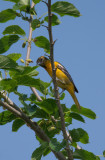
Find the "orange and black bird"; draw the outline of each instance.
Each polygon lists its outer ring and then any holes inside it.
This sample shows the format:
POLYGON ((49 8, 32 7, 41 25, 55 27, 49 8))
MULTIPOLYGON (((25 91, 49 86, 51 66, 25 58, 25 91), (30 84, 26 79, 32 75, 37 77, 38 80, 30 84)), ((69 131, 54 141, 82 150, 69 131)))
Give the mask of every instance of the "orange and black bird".
MULTIPOLYGON (((64 90, 67 90, 69 92, 73 99, 75 103, 79 110, 80 110, 80 105, 76 96, 75 93, 76 91, 78 94, 78 91, 73 81, 71 76, 64 66, 60 64, 61 63, 55 61, 54 63, 56 71, 56 81, 58 86, 64 90)), ((50 59, 47 58, 43 56, 39 57, 37 60, 37 64, 44 68, 52 78, 52 68, 50 59)))

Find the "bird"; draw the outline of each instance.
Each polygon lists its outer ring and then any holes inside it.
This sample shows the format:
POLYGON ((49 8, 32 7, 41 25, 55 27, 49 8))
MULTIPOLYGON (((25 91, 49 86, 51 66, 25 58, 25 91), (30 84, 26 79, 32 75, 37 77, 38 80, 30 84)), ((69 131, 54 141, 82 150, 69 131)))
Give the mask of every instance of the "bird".
MULTIPOLYGON (((75 85, 71 76, 67 70, 63 65, 56 61, 54 62, 56 73, 56 78, 57 86, 61 88, 63 89, 61 90, 67 90, 73 99, 79 111, 80 111, 81 108, 77 98, 75 94, 76 91, 78 94, 78 90, 75 85)), ((52 78, 52 68, 50 58, 44 57, 46 56, 42 56, 38 58, 36 62, 37 64, 38 65, 44 68, 52 78)))

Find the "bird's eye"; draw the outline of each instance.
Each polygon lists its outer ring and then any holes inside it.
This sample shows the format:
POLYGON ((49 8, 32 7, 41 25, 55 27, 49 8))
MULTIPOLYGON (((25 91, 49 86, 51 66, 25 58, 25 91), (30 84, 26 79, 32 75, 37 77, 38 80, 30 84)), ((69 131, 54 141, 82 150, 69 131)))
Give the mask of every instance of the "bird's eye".
POLYGON ((40 62, 43 62, 43 59, 41 57, 40 62))

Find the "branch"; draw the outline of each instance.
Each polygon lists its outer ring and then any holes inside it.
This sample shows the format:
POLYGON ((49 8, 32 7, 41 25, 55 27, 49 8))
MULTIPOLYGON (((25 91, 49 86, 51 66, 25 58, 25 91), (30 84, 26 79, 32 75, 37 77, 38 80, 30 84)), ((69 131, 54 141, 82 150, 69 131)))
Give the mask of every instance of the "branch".
MULTIPOLYGON (((70 134, 66 131, 66 133, 70 142, 72 142, 72 138, 70 134)), ((82 149, 77 143, 76 149, 79 149, 77 150, 82 149)))
POLYGON ((42 0, 42 2, 46 4, 48 8, 48 3, 42 0))
MULTIPOLYGON (((26 60, 30 58, 31 44, 32 35, 32 31, 31 22, 29 22, 29 33, 28 42, 27 51, 26 60)), ((35 3, 32 1, 31 9, 32 8, 35 6, 35 3)), ((32 20, 33 19, 33 15, 30 15, 30 19, 32 20)))
MULTIPOLYGON (((28 116, 21 111, 21 112, 17 110, 5 102, 2 102, 0 99, 0 105, 2 106, 11 112, 18 117, 20 117, 28 126, 29 127, 33 130, 40 139, 49 143, 50 141, 49 137, 47 136, 37 123, 32 121, 33 120, 30 120, 28 116)), ((51 150, 58 159, 60 160, 63 159, 61 160, 66 160, 62 153, 60 152, 56 152, 51 149, 51 150)))
POLYGON ((10 98, 6 95, 4 91, 2 92, 0 92, 1 97, 6 101, 4 102, 6 102, 18 111, 21 112, 21 110, 10 98))
MULTIPOLYGON (((30 15, 30 17, 31 21, 29 23, 29 30, 28 43, 27 49, 26 60, 26 65, 29 65, 27 63, 27 59, 31 58, 30 57, 31 47, 32 33, 31 20, 32 22, 33 16, 34 15, 30 15)), ((36 96, 38 101, 42 101, 41 97, 39 96, 35 88, 34 87, 30 87, 32 91, 35 95, 36 96)), ((32 8, 35 6, 35 3, 32 1, 31 9, 32 8)))
POLYGON ((54 87, 55 93, 55 97, 56 101, 59 111, 61 119, 62 130, 64 139, 67 141, 66 150, 68 154, 68 158, 69 160, 73 160, 73 156, 71 151, 69 147, 68 137, 66 133, 66 130, 64 117, 62 108, 60 104, 58 89, 56 81, 56 70, 54 64, 53 48, 54 45, 52 33, 52 26, 51 22, 52 22, 51 5, 51 0, 48 0, 48 28, 50 43, 50 55, 52 70, 52 76, 54 87))
POLYGON ((38 101, 42 101, 42 99, 39 95, 34 87, 31 87, 32 92, 36 95, 38 101))

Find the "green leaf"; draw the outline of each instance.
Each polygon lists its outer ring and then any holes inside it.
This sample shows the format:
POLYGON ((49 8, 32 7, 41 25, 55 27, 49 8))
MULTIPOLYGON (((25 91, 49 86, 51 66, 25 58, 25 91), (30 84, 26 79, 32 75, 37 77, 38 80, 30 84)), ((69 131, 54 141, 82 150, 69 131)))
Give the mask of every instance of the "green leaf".
POLYGON ((65 113, 64 119, 65 117, 65 122, 68 122, 70 126, 71 123, 72 125, 72 118, 66 114, 65 113))
POLYGON ((18 73, 15 75, 20 75, 20 74, 25 75, 32 76, 36 76, 40 73, 34 69, 38 68, 37 67, 37 66, 32 67, 28 66, 19 66, 20 67, 17 67, 18 72, 19 70, 19 74, 18 73))
POLYGON ((20 0, 19 3, 19 4, 24 5, 29 5, 30 4, 30 0, 20 0))
POLYGON ((35 67, 26 66, 17 66, 15 69, 15 71, 10 71, 9 73, 11 77, 19 76, 23 75, 21 76, 26 75, 32 77, 33 76, 37 76, 38 75, 38 71, 34 70, 38 67, 34 66, 35 67))
POLYGON ((59 134, 61 130, 57 128, 53 125, 52 121, 48 119, 49 120, 43 119, 42 119, 37 122, 38 124, 49 138, 53 138, 56 134, 59 134))
POLYGON ((7 57, 8 57, 14 61, 16 62, 22 55, 19 53, 10 53, 12 54, 8 54, 7 57))
POLYGON ((0 67, 1 69, 12 70, 10 73, 10 75, 11 77, 16 76, 25 76, 23 75, 32 76, 36 76, 38 75, 38 71, 34 70, 38 67, 36 66, 32 67, 28 66, 18 66, 18 65, 15 61, 19 59, 21 56, 21 54, 14 53, 12 54, 7 55, 9 56, 0 55, 0 67))
POLYGON ((3 79, 1 70, 0 72, 0 80, 2 80, 3 79))
POLYGON ((21 0, 13 6, 13 8, 15 11, 18 10, 23 11, 27 13, 30 13, 31 9, 30 2, 30 0, 21 0))
POLYGON ((37 98, 35 94, 31 93, 33 94, 30 94, 30 97, 25 100, 27 101, 31 101, 31 103, 34 103, 37 98))
POLYGON ((4 125, 14 120, 15 118, 16 120, 16 116, 9 111, 4 111, 0 113, 0 125, 4 125))
POLYGON ((35 105, 25 103, 25 101, 29 101, 28 97, 27 99, 27 94, 20 93, 17 91, 15 91, 15 94, 19 96, 19 101, 20 99, 21 104, 23 104, 24 108, 21 109, 25 110, 23 111, 29 115, 27 116, 31 116, 29 117, 33 118, 36 117, 32 115, 35 115, 37 108, 38 107, 34 104, 35 105))
POLYGON ((48 149, 48 143, 47 142, 43 142, 40 147, 35 150, 32 154, 31 160, 41 160, 41 158, 43 154, 46 149, 47 147, 48 149))
POLYGON ((0 81, 0 91, 4 90, 9 92, 13 92, 17 85, 16 81, 12 79, 4 79, 0 81))
POLYGON ((77 143, 76 142, 72 142, 71 145, 72 146, 77 149, 77 143))
POLYGON ((58 13, 60 16, 69 15, 70 16, 79 17, 80 16, 80 12, 76 9, 74 5, 68 2, 62 1, 57 1, 59 2, 55 2, 51 7, 52 12, 58 13))
POLYGON ((35 30, 35 29, 40 27, 40 21, 38 19, 34 19, 31 24, 32 25, 32 29, 35 30))
POLYGON ((77 158, 83 160, 96 160, 97 156, 96 156, 91 152, 87 152, 89 151, 81 149, 79 150, 75 150, 74 154, 73 152, 73 157, 77 159, 77 158))
POLYGON ((8 54, 7 57, 8 57, 14 61, 17 61, 21 56, 21 54, 19 53, 10 53, 12 54, 8 54))
POLYGON ((16 3, 17 3, 21 0, 5 0, 3 1, 8 1, 16 3))
POLYGON ((11 9, 7 9, 0 12, 0 23, 4 23, 10 20, 12 20, 16 18, 16 12, 11 9))
POLYGON ((105 157, 105 149, 103 152, 103 157, 105 157))
POLYGON ((18 85, 22 85, 27 86, 34 87, 40 91, 40 92, 44 93, 44 91, 49 85, 49 83, 44 82, 39 79, 35 79, 30 77, 31 76, 25 75, 20 75, 22 76, 17 76, 13 77, 17 82, 18 85))
POLYGON ((56 103, 57 102, 53 99, 49 99, 51 98, 47 99, 46 99, 40 102, 36 102, 34 103, 41 107, 41 109, 42 109, 49 114, 51 114, 57 111, 58 109, 56 103))
POLYGON ((81 106, 81 110, 79 111, 76 106, 77 105, 72 105, 71 110, 72 111, 83 115, 91 119, 96 119, 96 114, 91 110, 87 108, 85 108, 81 106))
MULTIPOLYGON (((54 97, 54 88, 53 90, 51 85, 50 88, 49 86, 50 92, 47 93, 52 97, 54 97)), ((49 82, 52 83, 52 80, 49 82)))
POLYGON ((90 143, 89 142, 89 137, 86 131, 81 128, 76 129, 70 130, 70 134, 72 138, 73 142, 79 142, 79 141, 84 144, 90 143))
POLYGON ((61 104, 61 106, 63 110, 64 113, 67 114, 65 113, 70 113, 70 109, 66 107, 66 105, 65 104, 61 104))
POLYGON ((57 152, 58 152, 63 148, 66 146, 66 141, 64 139, 61 143, 59 142, 58 142, 56 138, 55 138, 51 139, 51 140, 49 144, 49 147, 53 150, 57 152))
MULTIPOLYGON (((55 14, 52 14, 52 26, 59 25, 61 22, 55 14)), ((47 15, 44 19, 44 21, 48 22, 48 17, 47 15)))
MULTIPOLYGON (((13 69, 17 67, 18 65, 15 61, 8 57, 9 56, 0 55, 0 69, 13 69)), ((10 57, 11 57, 11 56, 10 55, 10 57)))
POLYGON ((66 150, 64 149, 60 152, 66 157, 64 158, 68 159, 68 154, 66 150))
POLYGON ((43 154, 43 156, 47 156, 51 151, 50 148, 46 148, 43 154))
POLYGON ((27 94, 20 93, 16 91, 15 90, 15 94, 19 96, 19 100, 22 102, 26 101, 27 99, 27 94))
POLYGON ((60 97, 60 100, 63 100, 65 97, 65 93, 62 93, 60 97))
POLYGON ((20 37, 17 35, 7 35, 9 36, 5 36, 0 39, 0 54, 1 54, 5 52, 10 48, 12 44, 17 42, 18 41, 20 37))
POLYGON ((36 37, 34 42, 37 47, 43 48, 45 52, 50 53, 50 45, 49 41, 46 37, 42 36, 38 36, 40 37, 36 37))
POLYGON ((28 106, 27 104, 23 102, 24 104, 25 110, 27 113, 29 117, 30 115, 30 117, 34 115, 35 115, 37 107, 34 103, 34 105, 29 104, 28 106))
POLYGON ((25 122, 21 119, 18 119, 14 120, 14 121, 12 125, 12 130, 13 132, 17 132, 19 128, 25 124, 25 122))
POLYGON ((37 108, 34 113, 33 116, 36 118, 43 118, 48 119, 49 118, 49 114, 44 111, 43 109, 37 108))
POLYGON ((72 117, 72 118, 82 122, 85 123, 85 121, 83 117, 79 114, 72 112, 71 112, 69 116, 72 117))
POLYGON ((56 128, 62 128, 62 125, 60 120, 58 120, 55 125, 56 125, 56 128))
POLYGON ((4 31, 3 32, 4 36, 6 34, 16 34, 20 35, 25 36, 25 32, 20 26, 16 25, 13 25, 6 27, 4 31))
POLYGON ((42 0, 34 0, 32 1, 36 4, 40 2, 42 0))

